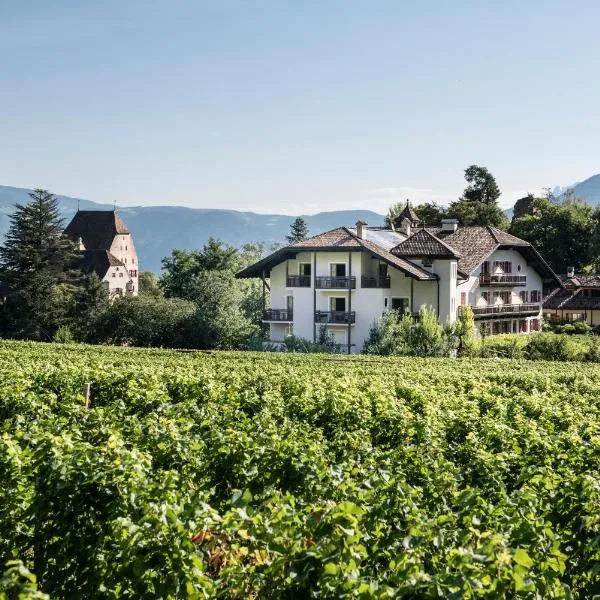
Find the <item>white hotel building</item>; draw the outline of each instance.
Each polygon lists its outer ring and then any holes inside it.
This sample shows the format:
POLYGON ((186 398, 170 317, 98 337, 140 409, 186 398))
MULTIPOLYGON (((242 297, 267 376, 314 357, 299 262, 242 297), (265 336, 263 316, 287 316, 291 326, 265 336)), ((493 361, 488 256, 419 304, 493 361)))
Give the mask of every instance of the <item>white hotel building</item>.
POLYGON ((316 341, 321 326, 325 324, 336 341, 350 353, 360 353, 370 329, 386 311, 395 310, 416 314, 423 304, 436 310, 440 323, 456 320, 462 305, 471 305, 478 327, 489 333, 529 332, 541 329, 542 290, 563 287, 560 280, 540 255, 528 242, 492 227, 458 227, 456 220, 445 220, 438 228, 420 228, 417 216, 408 204, 391 229, 372 227, 359 221, 354 228, 341 227, 281 249, 238 273, 237 277, 260 277, 270 292, 271 309, 264 308, 263 320, 269 327, 271 341, 282 341, 290 334, 316 341))

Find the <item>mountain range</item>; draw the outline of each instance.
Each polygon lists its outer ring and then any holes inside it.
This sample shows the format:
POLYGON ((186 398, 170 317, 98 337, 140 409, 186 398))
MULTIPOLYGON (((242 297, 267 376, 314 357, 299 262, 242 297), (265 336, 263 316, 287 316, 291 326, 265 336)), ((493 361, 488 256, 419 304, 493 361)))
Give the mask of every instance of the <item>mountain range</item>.
MULTIPOLYGON (((295 217, 281 214, 262 214, 222 209, 198 209, 174 206, 149 206, 145 207, 117 207, 118 211, 132 232, 139 260, 140 270, 160 273, 162 259, 170 254, 173 249, 192 249, 201 248, 211 236, 233 246, 239 247, 246 243, 261 242, 269 246, 276 243, 285 243, 285 236, 289 234, 290 226, 295 217)), ((317 213, 313 215, 302 215, 313 235, 343 225, 352 226, 360 219, 372 225, 383 225, 384 216, 369 210, 349 210, 317 213)), ((15 203, 23 204, 28 202, 30 189, 0 186, 0 240, 4 237, 9 225, 9 216, 14 210, 15 203)), ((67 224, 79 208, 83 210, 112 210, 114 205, 93 202, 89 200, 56 195, 61 214, 67 224)))
MULTIPOLYGON (((279 214, 263 214, 222 209, 198 209, 175 206, 150 206, 146 207, 117 207, 133 234, 140 262, 140 269, 160 273, 162 259, 170 254, 173 249, 190 249, 201 248, 211 236, 237 248, 246 243, 261 242, 269 246, 276 243, 284 243, 291 223, 295 217, 279 214)), ((325 212, 302 216, 313 234, 335 228, 341 225, 351 226, 361 219, 372 225, 383 225, 384 216, 370 210, 349 210, 325 212)), ((29 200, 29 189, 4 186, 0 186, 0 240, 4 237, 9 225, 9 215, 13 212, 15 203, 23 204, 29 200)), ((66 225, 78 209, 87 210, 112 210, 114 205, 58 195, 59 208, 66 225)), ((572 189, 577 197, 585 198, 592 206, 600 205, 600 173, 567 188, 556 188, 563 190, 572 189)), ((512 217, 512 209, 508 209, 507 215, 512 217)))

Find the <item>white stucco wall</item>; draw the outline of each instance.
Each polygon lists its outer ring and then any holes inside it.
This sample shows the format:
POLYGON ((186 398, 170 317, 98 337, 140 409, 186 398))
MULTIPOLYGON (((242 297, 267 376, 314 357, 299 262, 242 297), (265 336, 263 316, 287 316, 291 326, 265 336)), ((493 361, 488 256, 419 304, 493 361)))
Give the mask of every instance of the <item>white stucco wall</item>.
POLYGON ((138 259, 137 255, 131 234, 117 234, 114 238, 109 251, 114 256, 126 265, 133 287, 133 295, 137 295, 139 290, 139 285, 138 281, 139 269, 138 259))

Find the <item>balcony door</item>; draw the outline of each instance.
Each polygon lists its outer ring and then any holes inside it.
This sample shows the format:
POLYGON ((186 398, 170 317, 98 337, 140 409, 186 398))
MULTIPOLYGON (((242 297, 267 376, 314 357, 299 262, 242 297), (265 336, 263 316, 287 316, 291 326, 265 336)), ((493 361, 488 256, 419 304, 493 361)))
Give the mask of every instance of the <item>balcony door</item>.
POLYGON ((346 298, 342 297, 331 297, 330 300, 330 312, 346 312, 346 298))
POLYGON ((292 312, 293 310, 293 300, 294 300, 293 296, 289 295, 286 298, 286 307, 287 311, 292 312))
POLYGON ((333 263, 331 264, 330 265, 330 276, 333 277, 346 277, 346 264, 340 263, 333 263))

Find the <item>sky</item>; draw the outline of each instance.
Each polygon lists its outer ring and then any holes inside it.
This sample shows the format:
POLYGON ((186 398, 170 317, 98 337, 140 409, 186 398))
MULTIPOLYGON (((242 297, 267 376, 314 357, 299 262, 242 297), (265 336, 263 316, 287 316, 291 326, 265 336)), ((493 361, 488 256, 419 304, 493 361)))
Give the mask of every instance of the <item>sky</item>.
POLYGON ((539 0, 422 0, 418 2, 331 0, 216 1, 188 0, 51 0, 0 0, 0 184, 21 187, 44 187, 56 193, 127 206, 164 204, 290 214, 361 208, 384 213, 391 203, 405 200, 451 202, 465 188, 464 169, 471 164, 485 165, 495 176, 502 191, 501 205, 510 206, 522 195, 549 187, 569 185, 600 172, 600 1, 539 0))

